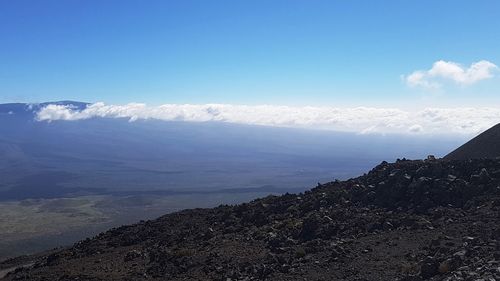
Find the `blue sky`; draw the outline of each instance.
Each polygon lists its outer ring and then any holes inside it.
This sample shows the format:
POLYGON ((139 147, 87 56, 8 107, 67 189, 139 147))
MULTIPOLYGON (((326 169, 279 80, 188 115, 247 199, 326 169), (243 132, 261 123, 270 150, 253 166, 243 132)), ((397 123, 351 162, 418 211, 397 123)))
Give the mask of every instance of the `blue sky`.
POLYGON ((500 101, 498 69, 492 69, 487 78, 469 83, 458 83, 456 77, 427 74, 424 79, 439 79, 439 89, 408 84, 407 77, 418 70, 427 71, 439 60, 460 63, 464 69, 481 59, 500 66, 500 39, 498 35, 500 2, 496 1, 279 1, 272 0, 233 1, 107 1, 17 1, 0 0, 0 102, 37 102, 53 100, 74 100, 120 104, 131 102, 142 102, 154 105, 166 103, 203 103, 357 106, 411 106, 416 104, 449 106, 488 105, 500 101))

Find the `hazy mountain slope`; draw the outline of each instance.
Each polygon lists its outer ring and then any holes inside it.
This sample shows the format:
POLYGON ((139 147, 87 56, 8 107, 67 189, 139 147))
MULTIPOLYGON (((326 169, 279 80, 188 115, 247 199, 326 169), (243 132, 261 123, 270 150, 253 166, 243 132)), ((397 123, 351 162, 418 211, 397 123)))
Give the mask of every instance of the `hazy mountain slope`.
MULTIPOLYGON (((38 122, 34 120, 35 111, 43 105, 7 104, 0 107, 0 200, 15 200, 29 198, 49 198, 79 194, 93 194, 130 193, 152 191, 201 191, 226 189, 271 187, 281 189, 295 190, 335 178, 345 178, 357 175, 384 159, 393 159, 404 157, 423 158, 422 151, 442 155, 461 141, 452 139, 436 142, 431 138, 421 138, 410 136, 357 135, 344 133, 213 123, 168 122, 151 120, 130 122, 126 119, 99 118, 76 121, 38 122)), ((63 104, 74 104, 81 109, 86 103, 59 102, 63 104)))
POLYGON ((455 150, 449 154, 445 156, 445 159, 455 160, 462 159, 468 159, 491 158, 500 157, 500 124, 493 127, 482 133, 465 144, 455 150))

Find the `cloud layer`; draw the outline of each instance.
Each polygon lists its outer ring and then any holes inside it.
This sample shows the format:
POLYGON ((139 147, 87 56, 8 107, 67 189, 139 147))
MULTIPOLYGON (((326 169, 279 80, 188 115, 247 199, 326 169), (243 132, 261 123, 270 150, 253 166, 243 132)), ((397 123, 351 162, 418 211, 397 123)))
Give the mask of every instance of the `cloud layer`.
POLYGON ((359 134, 376 133, 443 134, 476 134, 500 122, 500 108, 428 108, 414 112, 393 108, 380 108, 364 107, 346 108, 324 107, 297 107, 262 105, 257 106, 216 104, 195 105, 185 104, 169 104, 158 106, 147 106, 143 104, 135 103, 124 105, 107 105, 103 103, 95 103, 82 110, 69 106, 52 104, 42 108, 36 115, 37 121, 76 120, 81 120, 93 118, 125 118, 131 121, 151 119, 170 121, 206 122, 211 121, 268 126, 310 128, 361 133, 359 134))
POLYGON ((470 85, 486 79, 492 78, 495 72, 498 68, 496 65, 488 61, 484 60, 479 61, 472 64, 467 68, 457 63, 440 60, 434 63, 431 69, 427 70, 417 70, 405 77, 406 82, 408 85, 413 87, 418 86, 426 88, 438 88, 441 86, 441 82, 446 80, 451 81, 459 85, 470 85))

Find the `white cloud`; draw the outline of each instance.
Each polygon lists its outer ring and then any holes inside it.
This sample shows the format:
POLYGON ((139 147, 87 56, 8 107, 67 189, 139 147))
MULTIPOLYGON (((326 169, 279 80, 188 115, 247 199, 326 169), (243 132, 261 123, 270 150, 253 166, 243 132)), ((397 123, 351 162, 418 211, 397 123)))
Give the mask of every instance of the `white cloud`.
POLYGON ((409 132, 416 133, 422 132, 423 131, 423 127, 422 126, 418 124, 415 124, 409 127, 409 132))
POLYGON ((395 108, 383 108, 363 107, 347 108, 325 107, 300 107, 259 105, 255 106, 241 105, 215 104, 196 105, 186 104, 169 104, 158 106, 147 106, 143 104, 135 103, 124 105, 107 105, 103 103, 90 104, 85 110, 79 110, 70 106, 58 105, 49 105, 41 109, 37 114, 37 120, 42 121, 69 120, 80 120, 92 118, 126 118, 130 121, 153 119, 169 121, 180 121, 203 122, 211 121, 268 126, 310 128, 352 132, 363 134, 378 133, 444 134, 476 134, 500 122, 500 108, 427 108, 422 110, 408 111, 395 108))
POLYGON ((427 73, 423 71, 416 71, 409 75, 405 78, 408 85, 414 87, 419 86, 430 89, 436 89, 440 87, 440 84, 436 82, 430 81, 427 76, 427 73))
POLYGON ((457 63, 440 60, 434 63, 431 69, 425 71, 423 70, 418 70, 404 77, 407 84, 413 87, 418 86, 431 89, 435 89, 440 87, 442 81, 448 80, 460 85, 470 85, 486 79, 492 78, 494 75, 494 71, 498 69, 496 65, 488 61, 484 60, 479 61, 472 64, 467 68, 457 63))

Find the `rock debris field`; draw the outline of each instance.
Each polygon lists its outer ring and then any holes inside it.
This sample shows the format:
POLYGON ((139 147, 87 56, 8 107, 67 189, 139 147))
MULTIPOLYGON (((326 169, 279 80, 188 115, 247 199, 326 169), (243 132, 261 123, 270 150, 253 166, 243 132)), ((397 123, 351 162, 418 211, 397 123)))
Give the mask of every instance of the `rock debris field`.
POLYGON ((112 229, 97 236, 77 243, 70 247, 35 256, 10 259, 0 264, 0 270, 16 268, 5 276, 4 280, 216 280, 224 281, 247 280, 392 280, 410 281, 427 280, 452 280, 487 281, 500 280, 500 159, 466 160, 430 160, 399 160, 394 163, 383 162, 365 175, 345 181, 338 181, 322 184, 305 193, 271 196, 234 206, 221 206, 210 209, 192 209, 166 215, 157 219, 112 229))

